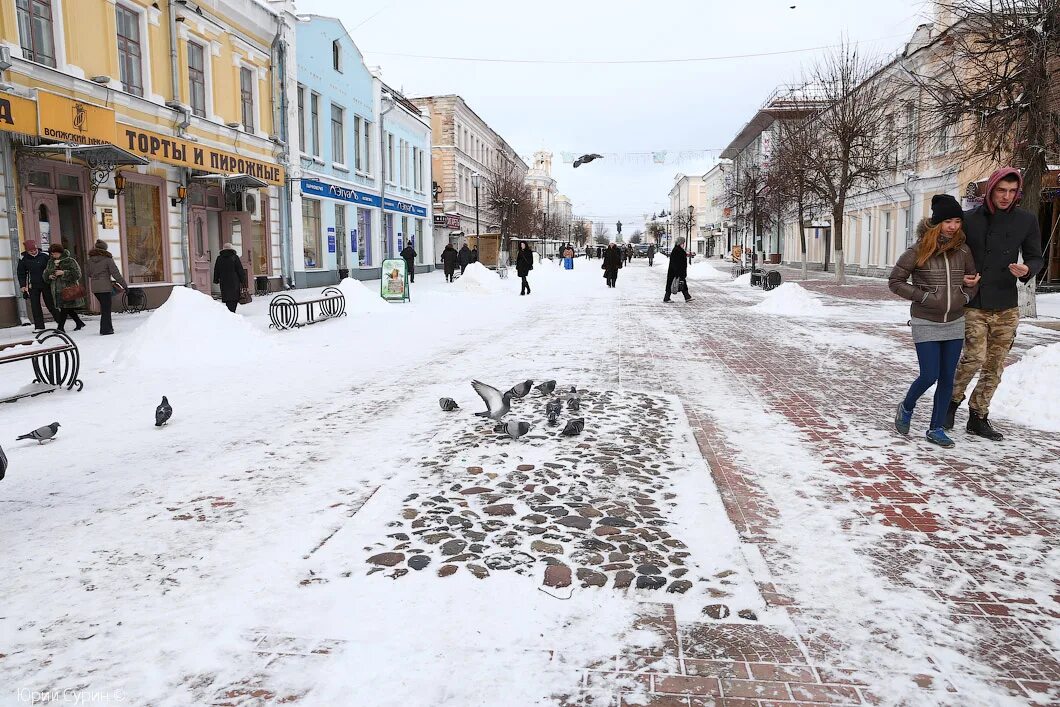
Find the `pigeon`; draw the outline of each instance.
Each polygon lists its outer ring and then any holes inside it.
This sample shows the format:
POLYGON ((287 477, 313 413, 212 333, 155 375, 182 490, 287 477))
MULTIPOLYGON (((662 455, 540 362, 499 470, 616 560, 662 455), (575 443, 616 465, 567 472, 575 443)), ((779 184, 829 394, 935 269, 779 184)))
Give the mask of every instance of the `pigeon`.
POLYGON ((500 433, 506 434, 514 440, 519 438, 528 433, 531 428, 530 424, 526 422, 510 421, 505 423, 503 422, 495 426, 494 431, 500 433))
POLYGON ((8 460, 6 455, 0 446, 0 481, 5 477, 6 471, 8 467, 8 460))
POLYGON ((576 397, 570 397, 567 402, 567 409, 572 412, 580 410, 580 398, 576 397))
POLYGON ((584 428, 584 418, 576 418, 569 421, 561 432, 561 436, 575 436, 581 433, 584 428))
POLYGON ((558 415, 562 410, 563 405, 562 401, 558 399, 555 399, 546 404, 546 415, 558 415))
POLYGON ((162 401, 157 407, 155 413, 155 426, 160 427, 167 424, 173 413, 173 410, 166 396, 163 396, 162 401))
POLYGON ((568 391, 568 392, 561 395, 561 399, 565 401, 571 399, 569 398, 578 397, 578 392, 576 386, 571 386, 568 391))
POLYGON ((558 420, 559 414, 558 410, 549 409, 547 413, 547 420, 549 425, 552 426, 558 424, 558 420))
POLYGON ((489 418, 498 420, 509 412, 512 395, 511 391, 501 394, 499 390, 493 387, 476 380, 473 380, 472 385, 476 392, 483 400, 487 406, 487 411, 475 413, 476 416, 489 418))
POLYGON ((575 160, 573 165, 575 169, 583 164, 587 164, 595 160, 603 157, 604 156, 599 154, 593 153, 583 155, 575 160))
POLYGON ((508 391, 513 398, 520 399, 526 396, 529 392, 533 384, 533 380, 526 380, 521 383, 514 386, 508 391))
POLYGON ((439 398, 439 405, 443 411, 450 412, 459 408, 458 404, 451 398, 445 397, 439 398))
POLYGON ((31 439, 38 441, 38 444, 43 444, 44 441, 51 439, 55 436, 60 425, 58 422, 54 422, 49 425, 37 429, 29 433, 17 437, 16 440, 31 439))
POLYGON ((555 389, 556 387, 556 380, 548 380, 534 387, 542 394, 545 395, 551 394, 555 389))

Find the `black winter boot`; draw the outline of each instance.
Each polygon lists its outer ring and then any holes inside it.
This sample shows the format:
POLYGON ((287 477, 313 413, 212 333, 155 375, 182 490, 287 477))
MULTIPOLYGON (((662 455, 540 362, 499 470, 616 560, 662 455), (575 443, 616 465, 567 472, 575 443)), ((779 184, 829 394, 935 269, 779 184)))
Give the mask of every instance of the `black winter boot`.
POLYGON ((992 428, 988 420, 988 416, 980 416, 974 411, 970 410, 968 423, 966 428, 968 433, 988 439, 992 441, 1003 441, 1003 435, 992 428))
POLYGON ((951 400, 948 407, 942 429, 949 430, 953 429, 955 422, 955 416, 960 406, 962 401, 953 401, 951 400))

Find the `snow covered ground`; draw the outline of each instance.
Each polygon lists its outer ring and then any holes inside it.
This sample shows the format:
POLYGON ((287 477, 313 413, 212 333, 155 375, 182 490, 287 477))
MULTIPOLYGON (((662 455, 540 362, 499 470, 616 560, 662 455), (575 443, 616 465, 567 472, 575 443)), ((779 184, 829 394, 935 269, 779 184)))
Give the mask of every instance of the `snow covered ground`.
MULTIPOLYGON (((604 288, 598 262, 580 260, 569 273, 544 260, 531 274, 532 296, 520 298, 518 278, 502 280, 479 266, 451 285, 438 273, 417 276, 410 304, 383 304, 370 283, 343 282, 349 316, 294 331, 270 331, 265 298, 232 314, 202 295, 181 290, 157 312, 116 317, 116 336, 96 337, 97 320, 75 335, 82 352, 83 392, 57 392, 0 407, 0 441, 11 463, 2 489, 4 608, 0 613, 0 703, 70 689, 134 705, 220 704, 509 705, 560 704, 560 696, 626 693, 626 704, 645 703, 664 690, 624 668, 588 684, 584 668, 612 664, 625 653, 662 656, 651 669, 681 674, 693 652, 686 644, 669 658, 660 634, 643 628, 644 617, 671 611, 681 625, 703 622, 705 606, 722 606, 719 625, 734 632, 769 629, 809 656, 798 620, 761 592, 772 582, 768 551, 794 553, 790 592, 804 607, 842 607, 845 620, 832 638, 888 675, 924 672, 928 654, 969 701, 957 702, 912 681, 881 696, 886 703, 1008 704, 989 671, 951 647, 972 638, 933 600, 907 586, 882 586, 859 542, 845 536, 848 506, 831 502, 828 465, 793 426, 721 366, 715 345, 737 353, 745 344, 711 323, 722 310, 818 358, 817 373, 827 378, 844 357, 873 353, 913 370, 912 347, 898 344, 908 311, 901 303, 842 300, 809 292, 792 282, 768 294, 728 280, 704 262, 692 267, 694 303, 661 304, 665 268, 626 267, 615 290, 604 288), (753 469, 776 470, 757 479, 765 493, 788 501, 774 513, 770 542, 760 547, 736 532, 701 453, 707 414, 719 435, 740 449, 734 458, 753 469), (528 378, 578 388, 585 417, 585 434, 565 439, 543 421, 544 395, 513 402, 513 417, 535 423, 526 439, 511 441, 471 414, 483 407, 468 383, 473 377, 504 389, 528 378), (14 441, 14 436, 55 420, 63 426, 47 445, 14 441), (168 427, 153 427, 153 409, 165 394, 176 411, 168 427), (545 581, 550 564, 575 569, 570 587, 545 581), (658 589, 622 585, 625 573, 662 578, 658 589), (444 414, 436 401, 453 397, 461 409, 444 414), (898 631, 889 649, 874 640, 881 632, 898 631)), ((0 392, 28 383, 29 366, 0 366, 0 392)), ((1044 598, 1056 556, 1034 574, 1032 589, 1044 598)), ((1042 366, 1020 376, 1058 376, 1053 342, 1042 366)), ((747 348, 748 361, 769 360, 770 350, 747 348)), ((26 332, 2 331, 0 342, 23 338, 26 332)))

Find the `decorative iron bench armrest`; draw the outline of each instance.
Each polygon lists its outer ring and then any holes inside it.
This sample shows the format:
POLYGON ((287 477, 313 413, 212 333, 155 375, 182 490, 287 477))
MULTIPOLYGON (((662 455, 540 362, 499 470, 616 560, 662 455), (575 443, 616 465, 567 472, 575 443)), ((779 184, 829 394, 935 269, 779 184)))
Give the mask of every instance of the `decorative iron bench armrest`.
POLYGON ((271 323, 269 327, 284 330, 313 324, 326 319, 335 318, 346 315, 345 308, 345 298, 342 292, 336 287, 330 286, 321 291, 321 296, 301 301, 296 300, 289 294, 285 293, 277 295, 270 301, 269 310, 271 323), (304 308, 305 314, 305 323, 299 322, 300 308, 304 308))
POLYGON ((79 391, 83 388, 83 383, 79 378, 80 357, 78 348, 74 342, 66 333, 56 330, 47 330, 36 335, 35 340, 28 342, 18 342, 3 347, 8 348, 18 345, 30 345, 29 349, 0 354, 0 365, 25 360, 31 361, 35 376, 33 382, 70 389, 76 386, 79 391))

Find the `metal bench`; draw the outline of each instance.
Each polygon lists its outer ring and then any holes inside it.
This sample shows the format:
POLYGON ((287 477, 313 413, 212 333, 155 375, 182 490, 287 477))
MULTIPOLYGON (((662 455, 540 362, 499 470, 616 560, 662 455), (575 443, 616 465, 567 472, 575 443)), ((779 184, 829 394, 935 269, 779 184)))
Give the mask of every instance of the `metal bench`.
POLYGON ((33 367, 35 378, 27 389, 0 400, 0 402, 12 402, 22 398, 48 393, 60 388, 72 389, 76 386, 79 392, 83 387, 83 382, 78 378, 80 362, 79 350, 73 341, 66 333, 55 330, 47 330, 36 335, 33 339, 0 344, 0 365, 15 362, 29 360, 33 367))
POLYGON ((752 269, 750 283, 751 287, 760 287, 764 290, 768 291, 774 289, 780 285, 782 281, 781 273, 777 270, 752 269))
POLYGON ((309 300, 298 301, 288 294, 279 294, 272 299, 269 306, 270 328, 281 330, 300 327, 328 319, 345 316, 345 297, 338 288, 330 286, 323 289, 320 296, 309 300), (301 308, 305 308, 305 321, 299 321, 301 308))
POLYGON ((130 287, 123 291, 122 295, 123 309, 123 313, 139 313, 145 310, 147 301, 146 294, 141 287, 130 287))

